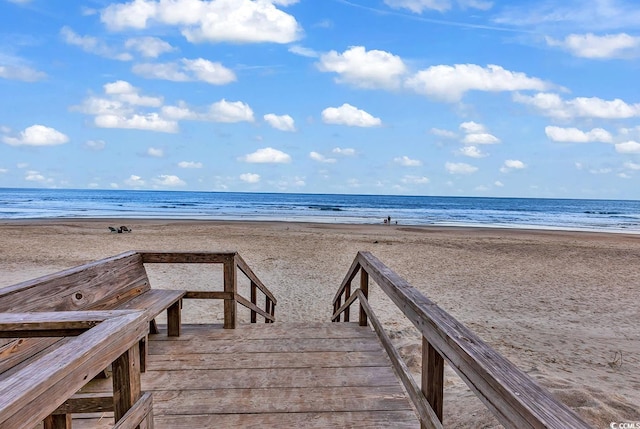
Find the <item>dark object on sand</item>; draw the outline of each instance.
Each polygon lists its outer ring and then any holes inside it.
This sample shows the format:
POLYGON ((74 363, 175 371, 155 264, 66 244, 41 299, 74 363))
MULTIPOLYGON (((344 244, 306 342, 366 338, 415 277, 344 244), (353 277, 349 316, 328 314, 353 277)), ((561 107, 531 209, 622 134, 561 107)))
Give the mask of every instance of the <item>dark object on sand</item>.
POLYGON ((122 232, 128 232, 128 233, 132 232, 132 229, 130 229, 126 226, 121 226, 120 229, 122 232))
POLYGON ((111 226, 108 227, 111 233, 121 233, 122 231, 121 229, 117 229, 111 226))

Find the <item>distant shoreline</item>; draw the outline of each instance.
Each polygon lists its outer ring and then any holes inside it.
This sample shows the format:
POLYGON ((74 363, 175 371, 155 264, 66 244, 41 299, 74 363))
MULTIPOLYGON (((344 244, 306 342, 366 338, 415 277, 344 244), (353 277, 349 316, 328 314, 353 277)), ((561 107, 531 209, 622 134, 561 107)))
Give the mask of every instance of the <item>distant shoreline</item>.
POLYGON ((513 226, 480 224, 454 225, 397 224, 371 223, 323 222, 316 219, 303 221, 299 220, 249 219, 223 219, 169 218, 104 217, 42 217, 40 218, 8 219, 0 219, 0 225, 28 225, 35 226, 51 224, 61 225, 70 223, 79 224, 101 224, 106 228, 110 226, 118 227, 122 225, 140 224, 153 225, 169 224, 174 225, 184 224, 188 225, 209 224, 222 225, 226 224, 233 225, 251 225, 255 226, 271 224, 280 225, 288 225, 311 226, 341 229, 358 229, 375 228, 396 229, 407 231, 423 232, 428 231, 438 232, 455 231, 496 231, 518 233, 525 232, 529 233, 608 234, 635 237, 640 236, 640 231, 577 228, 569 229, 558 227, 532 225, 528 226, 514 225, 513 226))

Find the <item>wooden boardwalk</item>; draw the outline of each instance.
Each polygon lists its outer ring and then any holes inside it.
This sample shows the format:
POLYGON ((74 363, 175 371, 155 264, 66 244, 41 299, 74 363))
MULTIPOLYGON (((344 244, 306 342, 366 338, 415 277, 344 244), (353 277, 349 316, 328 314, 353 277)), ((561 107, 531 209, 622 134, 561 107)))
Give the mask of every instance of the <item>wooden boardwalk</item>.
MULTIPOLYGON (((181 337, 167 337, 165 333, 150 336, 147 370, 142 376, 142 389, 153 393, 153 408, 155 428, 299 427, 316 428, 355 427, 370 428, 374 427, 417 428, 419 424, 415 413, 375 333, 368 327, 361 327, 356 323, 329 323, 299 324, 277 323, 240 325, 235 329, 222 329, 220 325, 184 325, 181 337)), ((81 419, 74 417, 73 428, 102 428, 114 424, 110 413, 97 417, 81 419)), ((95 380, 83 392, 109 392, 110 380, 95 380)))

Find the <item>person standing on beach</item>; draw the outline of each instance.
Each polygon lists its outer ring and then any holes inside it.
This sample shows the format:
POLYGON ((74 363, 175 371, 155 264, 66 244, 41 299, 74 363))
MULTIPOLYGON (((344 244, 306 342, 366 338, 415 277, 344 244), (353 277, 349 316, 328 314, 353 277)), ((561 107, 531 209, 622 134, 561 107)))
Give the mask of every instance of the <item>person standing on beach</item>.
POLYGON ((389 215, 387 218, 387 224, 390 225, 391 223, 391 218, 389 215))

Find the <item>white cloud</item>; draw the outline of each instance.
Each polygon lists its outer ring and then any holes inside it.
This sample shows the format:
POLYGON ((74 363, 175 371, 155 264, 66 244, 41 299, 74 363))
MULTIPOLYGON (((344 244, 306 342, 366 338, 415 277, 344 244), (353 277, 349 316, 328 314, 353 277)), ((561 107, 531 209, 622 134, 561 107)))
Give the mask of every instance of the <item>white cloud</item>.
POLYGON ((175 175, 159 175, 158 177, 153 179, 154 183, 157 185, 167 187, 179 187, 186 186, 186 182, 181 179, 175 175))
POLYGON ((471 134, 467 134, 463 139, 463 143, 472 145, 481 144, 495 144, 500 143, 499 139, 491 134, 487 133, 473 133, 471 134))
POLYGON ((526 164, 519 160, 506 160, 503 165, 500 169, 501 172, 506 173, 512 170, 518 170, 526 168, 526 164))
POLYGON ((122 61, 128 61, 132 60, 132 56, 128 53, 124 52, 120 52, 115 48, 109 46, 105 43, 97 38, 89 36, 82 36, 76 33, 69 27, 66 26, 60 30, 60 33, 66 43, 72 45, 80 47, 84 51, 96 55, 111 59, 122 61))
POLYGON ((412 159, 407 156, 401 156, 403 157, 398 157, 394 158, 394 162, 400 165, 407 167, 417 167, 422 166, 422 161, 414 159, 412 159))
POLYGON ((464 163, 456 163, 446 162, 445 165, 445 169, 451 174, 470 174, 474 173, 479 170, 477 167, 464 163))
POLYGON ((27 128, 21 132, 18 137, 14 137, 4 136, 2 139, 4 143, 14 146, 52 146, 66 143, 70 140, 68 136, 52 128, 37 124, 35 124, 27 128))
POLYGON ((554 126, 545 126, 545 132, 548 138, 557 142, 574 142, 578 143, 589 142, 612 142, 613 138, 609 132, 601 128, 595 128, 589 131, 585 132, 576 128, 565 128, 554 126))
POLYGON ((125 103, 137 106, 158 107, 162 105, 163 101, 163 97, 157 97, 143 96, 139 95, 139 89, 133 86, 129 83, 120 79, 119 81, 108 83, 103 86, 105 94, 110 95, 114 98, 125 103))
POLYGON ((402 179, 402 183, 409 184, 428 184, 430 181, 428 177, 422 176, 405 175, 402 179))
POLYGON ((182 161, 178 163, 179 168, 192 169, 198 169, 203 167, 203 164, 200 162, 186 161, 182 161))
POLYGON ((627 169, 632 170, 640 171, 640 164, 631 162, 625 162, 623 166, 627 169))
POLYGON ((566 36, 564 40, 556 40, 550 37, 546 38, 547 44, 551 46, 558 46, 568 51, 573 55, 579 57, 595 59, 622 58, 637 56, 640 52, 640 37, 631 36, 625 33, 611 34, 600 36, 590 33, 585 34, 571 34, 566 36))
POLYGON ((148 147, 147 152, 146 152, 148 156, 159 158, 163 157, 164 155, 164 150, 161 148, 148 147))
POLYGON ((472 121, 460 123, 460 129, 466 134, 462 141, 463 143, 468 145, 489 144, 495 144, 500 143, 500 139, 489 133, 487 131, 485 126, 481 124, 472 121))
POLYGON ((53 183, 53 179, 49 178, 47 178, 39 172, 34 170, 30 170, 25 173, 25 177, 24 180, 27 181, 42 183, 50 184, 53 183))
POLYGON ((177 50, 173 46, 159 38, 153 37, 138 37, 128 39, 125 43, 125 48, 139 52, 143 57, 152 58, 156 58, 165 53, 171 52, 177 50))
POLYGON ((452 139, 457 137, 457 135, 455 132, 448 130, 435 128, 431 128, 429 132, 434 135, 446 138, 448 138, 452 139))
POLYGON ((319 54, 314 50, 310 48, 305 47, 298 45, 294 45, 290 47, 289 47, 288 51, 294 54, 310 58, 315 58, 319 57, 319 54))
POLYGON ((605 100, 595 97, 580 97, 569 100, 563 100, 558 94, 550 93, 540 93, 530 96, 517 93, 512 97, 514 101, 534 107, 546 116, 562 119, 568 119, 578 117, 582 117, 608 119, 622 119, 640 116, 640 103, 632 104, 628 104, 621 99, 605 100))
POLYGON ((495 181, 494 184, 497 187, 504 187, 504 184, 500 181, 495 181))
POLYGON ((465 122, 461 123, 459 127, 463 132, 468 133, 482 133, 486 131, 486 129, 484 125, 477 123, 473 121, 468 121, 470 122, 465 122))
POLYGON ((337 147, 333 149, 332 148, 332 153, 344 156, 354 156, 356 153, 355 149, 351 148, 341 148, 337 147))
POLYGON ((629 154, 640 154, 640 143, 635 141, 629 141, 621 143, 615 144, 615 148, 618 153, 629 154))
POLYGON ((129 178, 124 181, 124 182, 127 186, 134 187, 134 188, 141 187, 145 185, 145 181, 139 176, 135 175, 131 175, 129 178))
POLYGON ((239 177, 242 181, 247 183, 254 184, 259 182, 261 178, 259 174, 249 173, 244 173, 239 176, 239 177))
POLYGON ((270 125, 274 128, 283 131, 287 131, 292 132, 296 130, 294 120, 291 116, 287 115, 280 115, 280 116, 270 113, 263 116, 264 120, 270 125))
POLYGON ((245 121, 250 122, 254 122, 254 114, 251 108, 246 104, 240 101, 234 102, 229 102, 223 99, 221 101, 214 103, 210 106, 209 113, 210 118, 216 122, 232 123, 245 121))
POLYGON ((322 111, 322 118, 324 123, 362 127, 373 127, 381 125, 381 120, 375 117, 363 110, 361 110, 347 103, 346 103, 339 107, 331 107, 327 108, 322 111))
POLYGON ((366 51, 363 46, 354 46, 340 54, 334 51, 321 55, 320 60, 317 66, 320 71, 338 73, 337 82, 348 84, 361 88, 372 89, 376 88, 391 89, 399 88, 401 81, 401 76, 407 72, 407 68, 401 58, 385 51, 375 50, 366 51))
POLYGON ((224 85, 236 81, 237 77, 233 71, 227 68, 219 62, 212 62, 203 58, 191 59, 182 58, 180 62, 158 63, 144 63, 134 65, 132 69, 133 72, 148 79, 156 79, 180 82, 199 81, 208 83, 214 85, 224 85))
POLYGON ((335 163, 337 159, 332 158, 328 158, 321 154, 317 152, 312 151, 311 153, 310 151, 309 157, 314 160, 323 163, 335 163))
POLYGON ((276 149, 270 147, 259 149, 255 152, 240 158, 240 160, 245 162, 252 163, 290 163, 291 159, 290 155, 276 149))
POLYGON ((9 172, 9 170, 5 168, 0 168, 0 174, 5 174, 9 172))
POLYGON ((30 67, 25 65, 15 64, 0 64, 0 78, 12 80, 16 80, 28 82, 33 82, 41 80, 47 77, 46 73, 38 71, 30 67))
MULTIPOLYGON (((444 12, 452 8, 453 0, 384 0, 384 3, 393 8, 401 9, 407 9, 415 13, 420 14, 426 10, 435 10, 439 12, 444 12)), ((492 1, 480 0, 458 0, 457 2, 462 9, 471 8, 485 10, 490 9, 493 5, 492 1)))
POLYGON ((488 156, 475 146, 465 146, 458 150, 458 154, 465 156, 473 158, 482 158, 488 156))
POLYGON ((248 0, 228 1, 178 0, 135 0, 127 3, 111 4, 101 12, 101 20, 111 30, 144 29, 155 23, 179 27, 184 37, 191 42, 223 42, 246 43, 260 42, 291 43, 302 37, 302 30, 294 17, 277 8, 278 5, 286 6, 294 2, 269 0, 253 1, 248 0))
POLYGON ((85 147, 88 149, 95 151, 100 151, 104 149, 107 143, 102 140, 89 140, 85 142, 85 147))
POLYGON ((433 66, 421 71, 406 79, 405 86, 420 94, 449 102, 458 102, 466 92, 472 90, 493 92, 527 90, 537 90, 541 91, 549 89, 552 85, 537 78, 532 78, 521 72, 513 72, 496 65, 489 65, 485 68, 474 64, 457 64, 453 66, 443 65, 433 66))
POLYGON ((142 115, 137 114, 127 117, 116 115, 110 115, 108 114, 96 116, 94 120, 95 125, 102 128, 110 128, 133 129, 171 133, 178 133, 178 126, 177 122, 163 119, 156 112, 142 115))

